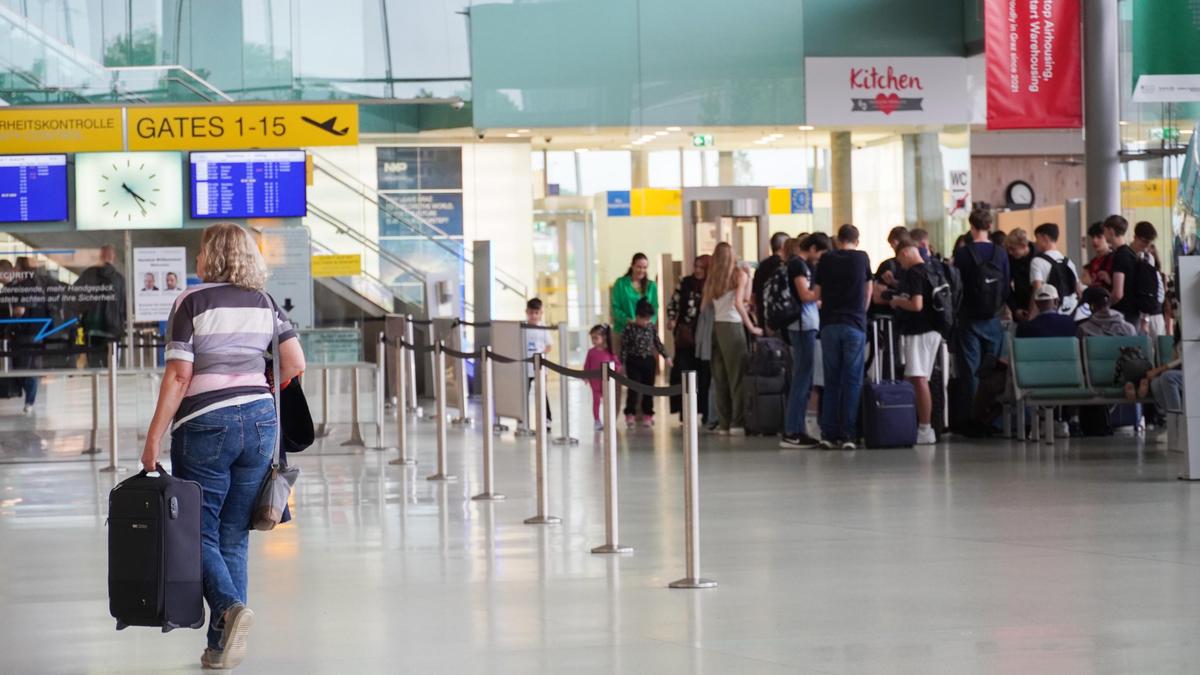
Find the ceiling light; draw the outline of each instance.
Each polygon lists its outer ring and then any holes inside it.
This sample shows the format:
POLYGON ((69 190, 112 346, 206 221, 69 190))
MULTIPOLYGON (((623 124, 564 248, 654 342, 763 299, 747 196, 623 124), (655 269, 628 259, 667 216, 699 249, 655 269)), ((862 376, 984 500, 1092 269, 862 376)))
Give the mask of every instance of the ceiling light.
POLYGON ((678 132, 682 130, 681 127, 677 126, 670 126, 665 129, 669 132, 678 132))
POLYGON ((531 129, 519 129, 518 128, 517 133, 522 134, 526 134, 530 133, 531 129))
POLYGON ((577 153, 585 153, 589 152, 589 148, 576 148, 575 151, 577 153))
POLYGON ((668 135, 668 131, 656 131, 655 134, 657 136, 664 136, 668 135))
POLYGON ((816 128, 810 125, 801 125, 797 128, 801 131, 812 131, 816 128))
POLYGON ((506 136, 508 138, 519 138, 521 134, 517 133, 507 133, 506 136))
POLYGON ((1120 126, 1127 126, 1129 123, 1126 121, 1122 120, 1118 122, 1120 126))

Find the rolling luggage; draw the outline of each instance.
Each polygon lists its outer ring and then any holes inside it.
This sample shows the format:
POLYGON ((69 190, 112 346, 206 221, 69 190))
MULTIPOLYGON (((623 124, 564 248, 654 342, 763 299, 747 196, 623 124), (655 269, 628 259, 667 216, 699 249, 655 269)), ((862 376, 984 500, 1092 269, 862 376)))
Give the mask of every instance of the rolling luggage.
POLYGON ((790 375, 790 349, 782 339, 770 337, 752 339, 746 370, 742 382, 744 423, 747 434, 774 435, 783 432, 790 375))
MULTIPOLYGON (((911 447, 916 444, 917 426, 914 386, 908 382, 895 380, 894 362, 890 372, 890 380, 881 380, 880 360, 876 360, 872 369, 874 376, 864 384, 862 423, 865 446, 869 448, 911 447)), ((873 345, 878 345, 878 320, 871 323, 873 345)), ((890 334, 892 328, 889 322, 888 330, 890 334)))
POLYGON ((173 478, 159 466, 156 478, 144 470, 115 486, 109 494, 109 571, 108 575, 110 610, 119 630, 129 626, 155 626, 166 632, 179 627, 201 628, 205 625, 204 616, 201 551, 202 488, 198 483, 173 478))

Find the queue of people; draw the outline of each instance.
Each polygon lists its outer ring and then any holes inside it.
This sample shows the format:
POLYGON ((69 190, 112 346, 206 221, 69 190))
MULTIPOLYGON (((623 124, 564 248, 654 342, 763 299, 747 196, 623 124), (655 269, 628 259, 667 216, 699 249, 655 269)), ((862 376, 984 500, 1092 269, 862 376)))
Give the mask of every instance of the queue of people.
MULTIPOLYGON (((948 429, 973 434, 992 434, 996 407, 979 399, 998 396, 1007 381, 994 375, 1006 368, 1006 338, 1010 330, 1018 337, 1081 337, 1095 335, 1167 335, 1172 330, 1172 313, 1154 243, 1158 234, 1151 223, 1137 223, 1130 238, 1126 219, 1115 215, 1087 230, 1094 257, 1080 269, 1061 250, 1062 232, 1056 223, 1039 224, 1030 235, 1019 229, 1006 234, 993 229, 990 212, 978 208, 969 215, 969 228, 946 258, 933 251, 926 230, 893 228, 887 238, 895 255, 873 270, 867 254, 859 250, 860 232, 852 225, 842 225, 833 237, 823 233, 771 236, 771 255, 753 267, 737 259, 729 243, 719 243, 711 254, 701 255, 668 298, 666 328, 674 338, 675 358, 667 361, 673 383, 684 369, 698 373, 701 421, 714 433, 744 435, 762 378, 756 352, 786 342, 786 386, 779 427, 781 447, 857 448, 864 436, 860 414, 867 370, 885 365, 912 386, 917 445, 933 444, 948 429), (939 355, 944 344, 955 356, 952 392, 940 389, 945 377, 939 355), (935 426, 935 399, 961 409, 935 426), (872 345, 872 323, 887 326, 885 341, 872 345), (805 423, 813 401, 817 419, 815 435, 805 423)), ((606 359, 621 365, 632 379, 651 384, 657 375, 658 356, 667 356, 656 331, 656 289, 648 274, 647 257, 639 252, 612 288, 612 329, 602 325, 592 329, 594 364, 606 359)), ((1177 413, 1181 381, 1170 368, 1148 371, 1142 381, 1130 383, 1130 398, 1163 397, 1162 410, 1177 413)), ((625 412, 627 425, 653 425, 653 400, 628 392, 625 412)))

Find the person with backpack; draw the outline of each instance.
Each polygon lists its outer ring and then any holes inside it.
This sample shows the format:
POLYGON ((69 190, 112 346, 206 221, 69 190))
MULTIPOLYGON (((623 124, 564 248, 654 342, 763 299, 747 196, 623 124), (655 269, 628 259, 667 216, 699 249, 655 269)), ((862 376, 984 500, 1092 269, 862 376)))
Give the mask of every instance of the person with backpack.
POLYGON ((988 238, 992 222, 991 214, 983 209, 974 209, 968 218, 970 225, 970 240, 955 251, 953 263, 962 278, 963 300, 956 321, 956 331, 959 341, 958 357, 959 373, 965 374, 967 400, 973 400, 978 384, 978 371, 985 355, 999 358, 1003 350, 1004 334, 998 315, 1002 310, 1009 294, 1010 284, 1008 257, 1003 247, 998 247, 988 238))
POLYGON ((1156 267, 1146 254, 1157 237, 1156 229, 1148 222, 1139 222, 1135 228, 1133 240, 1126 244, 1128 221, 1119 215, 1112 215, 1104 223, 1106 236, 1113 251, 1112 276, 1113 280, 1112 295, 1112 307, 1123 315, 1126 321, 1138 328, 1140 332, 1149 332, 1143 329, 1143 315, 1153 316, 1162 314, 1162 305, 1159 292, 1161 280, 1156 267))
POLYGON ((819 445, 819 440, 807 435, 806 414, 814 379, 816 342, 820 323, 817 295, 813 288, 813 271, 805 256, 806 251, 815 249, 818 259, 829 247, 828 235, 821 234, 791 240, 787 246, 788 259, 786 270, 788 289, 800 309, 799 315, 787 328, 792 354, 791 379, 787 402, 784 433, 780 442, 781 448, 811 448, 819 445))
POLYGON ((918 427, 916 441, 917 445, 933 445, 938 440, 932 426, 932 395, 929 381, 935 366, 943 337, 948 334, 953 324, 954 312, 951 284, 939 268, 923 262, 918 248, 912 241, 906 239, 897 247, 897 259, 903 271, 896 292, 889 294, 890 305, 896 312, 896 323, 902 338, 902 351, 905 367, 904 376, 914 387, 918 427))
MULTIPOLYGON (((1078 273, 1073 262, 1056 249, 1059 236, 1059 226, 1053 223, 1043 223, 1034 229, 1036 254, 1030 264, 1030 276, 1031 288, 1035 296, 1039 288, 1045 285, 1055 286, 1059 301, 1058 311, 1069 316, 1075 312, 1081 290, 1078 273)), ((1031 298, 1029 309, 1031 316, 1037 311, 1037 306, 1031 298)))
POLYGON ((772 254, 760 261, 753 275, 751 285, 751 293, 752 313, 758 326, 767 326, 765 319, 765 307, 764 290, 767 283, 777 270, 785 266, 785 247, 790 238, 788 234, 781 232, 775 232, 770 240, 772 254))
POLYGON ((820 445, 823 449, 853 450, 857 448, 860 399, 865 371, 864 360, 866 341, 866 311, 871 299, 873 285, 868 254, 858 250, 860 232, 853 225, 845 224, 837 232, 837 250, 824 254, 814 276, 814 289, 820 302, 821 339, 825 387, 820 423, 822 438, 820 445))
POLYGON ((1097 222, 1089 226, 1087 233, 1088 240, 1095 255, 1085 266, 1082 280, 1085 286, 1091 287, 1096 286, 1102 287, 1111 292, 1113 288, 1112 272, 1113 268, 1113 252, 1106 237, 1103 222, 1097 222))

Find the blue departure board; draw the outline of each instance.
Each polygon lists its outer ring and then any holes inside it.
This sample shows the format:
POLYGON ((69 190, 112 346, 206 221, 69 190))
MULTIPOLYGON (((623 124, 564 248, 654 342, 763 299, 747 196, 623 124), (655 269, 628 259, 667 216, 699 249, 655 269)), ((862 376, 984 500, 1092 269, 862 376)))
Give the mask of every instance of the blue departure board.
POLYGON ((64 221, 68 219, 68 192, 66 155, 13 155, 0 157, 0 223, 64 221))
POLYGON ((299 150, 279 151, 195 152, 190 154, 191 195, 191 216, 198 219, 215 218, 260 218, 299 217, 307 215, 305 153, 299 150))

